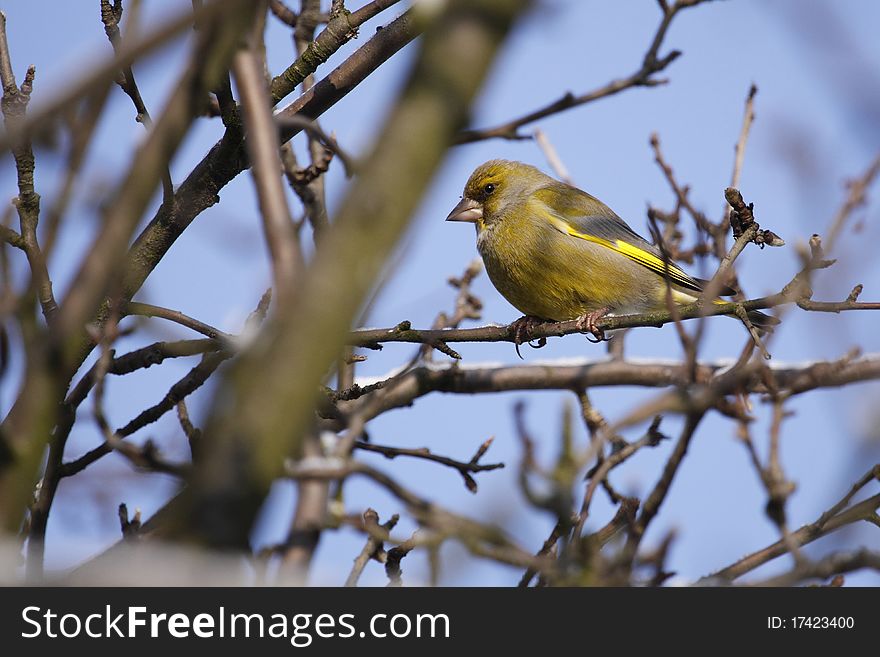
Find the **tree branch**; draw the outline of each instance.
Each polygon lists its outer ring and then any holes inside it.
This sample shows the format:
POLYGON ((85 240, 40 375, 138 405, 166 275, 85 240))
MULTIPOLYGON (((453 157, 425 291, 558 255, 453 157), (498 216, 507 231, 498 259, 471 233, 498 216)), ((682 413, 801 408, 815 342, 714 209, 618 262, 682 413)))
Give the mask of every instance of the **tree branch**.
POLYGON ((732 581, 768 562, 788 552, 792 544, 799 547, 812 542, 847 525, 863 520, 876 521, 878 509, 880 509, 880 493, 848 507, 856 493, 872 481, 880 481, 880 465, 876 465, 853 485, 849 492, 838 502, 825 512, 813 523, 805 525, 791 533, 788 541, 782 539, 739 560, 735 563, 698 580, 697 584, 705 584, 717 580, 732 581))
POLYGON ((533 135, 521 134, 519 128, 557 113, 613 95, 630 88, 644 86, 653 86, 664 84, 666 80, 658 79, 653 76, 663 70, 682 54, 679 50, 673 50, 660 58, 659 51, 673 18, 683 9, 700 4, 707 0, 679 0, 670 7, 662 8, 663 15, 648 50, 645 54, 640 68, 629 76, 615 80, 590 92, 577 96, 569 92, 556 101, 523 116, 490 128, 465 130, 459 133, 456 138, 456 144, 465 144, 493 138, 517 139, 529 139, 533 135))
MULTIPOLYGON (((112 5, 110 0, 101 0, 101 19, 105 28, 105 32, 118 58, 120 53, 122 40, 119 25, 121 21, 123 12, 123 0, 113 0, 112 5)), ((136 120, 149 130, 152 125, 152 119, 142 97, 133 73, 131 65, 123 68, 117 82, 120 87, 130 98, 137 112, 136 120)), ((174 190, 169 168, 166 166, 162 172, 163 203, 173 202, 174 190)))
MULTIPOLYGON (((285 457, 302 455, 303 439, 313 422, 319 384, 340 352, 351 323, 401 235, 454 134, 460 126, 490 64, 511 23, 525 4, 522 0, 466 2, 451 2, 437 27, 426 35, 419 57, 398 100, 378 134, 373 153, 342 204, 330 235, 317 251, 294 302, 271 323, 249 354, 239 359, 217 398, 228 401, 216 404, 205 433, 212 435, 212 449, 183 494, 192 500, 187 525, 190 531, 209 544, 244 547, 254 515, 285 457), (290 363, 296 363, 297 377, 289 376, 290 363), (210 518, 200 511, 211 508, 210 518)), ((310 92, 321 93, 320 82, 310 92)))
POLYGON ((282 304, 289 302, 298 278, 304 266, 297 233, 294 229, 281 178, 282 165, 279 150, 278 131, 272 117, 261 67, 252 48, 240 49, 233 59, 233 71, 242 101, 244 119, 248 137, 246 141, 263 222, 266 241, 271 257, 274 286, 278 302, 282 304))
POLYGON ((491 438, 482 444, 470 461, 464 462, 443 456, 434 454, 427 448, 402 448, 379 445, 363 441, 357 441, 353 444, 355 449, 379 453, 389 459, 393 459, 399 456, 407 456, 430 461, 451 467, 459 472, 463 479, 468 490, 473 493, 477 493, 477 483, 470 474, 504 468, 504 463, 480 464, 479 460, 485 453, 492 442, 491 438))

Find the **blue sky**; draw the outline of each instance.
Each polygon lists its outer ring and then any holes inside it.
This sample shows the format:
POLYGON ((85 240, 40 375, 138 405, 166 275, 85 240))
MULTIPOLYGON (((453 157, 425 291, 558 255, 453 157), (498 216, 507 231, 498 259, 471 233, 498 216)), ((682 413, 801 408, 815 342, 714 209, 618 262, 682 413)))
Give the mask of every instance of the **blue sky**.
MULTIPOLYGON (((787 240, 783 249, 748 249, 738 262, 740 280, 751 297, 779 290, 799 268, 794 245, 826 230, 844 194, 843 181, 862 172, 880 148, 880 45, 872 28, 880 23, 880 5, 870 1, 732 0, 685 11, 674 22, 663 47, 685 53, 665 71, 669 86, 633 90, 539 122, 578 185, 605 201, 637 231, 646 235, 646 205, 672 208, 673 198, 647 143, 652 131, 660 135, 663 151, 697 207, 716 218, 721 214, 747 89, 757 83, 756 120, 748 146, 741 187, 746 200, 755 203, 758 220, 787 240)), ((486 459, 506 461, 508 468, 479 475, 479 494, 467 493, 457 473, 426 463, 361 456, 452 509, 499 522, 526 547, 538 548, 554 520, 528 507, 515 482, 520 453, 510 411, 518 399, 527 402, 529 427, 539 440, 539 455, 549 465, 557 450, 562 404, 575 401, 570 394, 544 392, 456 397, 436 393, 378 419, 369 427, 374 442, 410 447, 429 446, 434 452, 467 459, 489 435, 496 439, 486 459)), ((473 124, 480 127, 521 115, 569 91, 584 92, 636 70, 660 18, 654 0, 618 2, 546 0, 539 5, 507 43, 475 108, 473 124)), ((731 424, 712 416, 706 419, 644 544, 650 548, 672 527, 678 532, 669 567, 692 580, 778 538, 764 514, 765 493, 731 424)), ((138 298, 183 311, 228 331, 237 331, 270 280, 251 178, 243 174, 221 192, 221 203, 201 214, 151 276, 138 298)), ((490 141, 452 149, 418 209, 367 324, 382 327, 407 319, 423 327, 454 300, 445 278, 460 273, 476 254, 472 228, 443 223, 473 167, 492 157, 519 159, 549 170, 535 143, 490 141)), ((876 383, 796 398, 782 434, 782 466, 798 487, 788 506, 791 526, 813 521, 880 457, 876 383)), ((173 479, 136 473, 113 455, 62 484, 47 534, 49 566, 64 568, 117 539, 116 505, 121 501, 150 515, 176 487, 173 479)), ((40 3, 4 0, 13 60, 19 79, 28 64, 37 64, 34 105, 47 99, 110 49, 100 24, 97 0, 54 3, 52 21, 42 21, 40 3)), ((143 133, 126 96, 116 89, 88 159, 84 180, 51 263, 56 289, 62 295, 96 227, 100 199, 120 180, 143 133)), ((770 348, 780 363, 840 357, 854 345, 880 352, 880 334, 874 313, 828 316, 790 311, 770 348)), ((364 153, 405 75, 415 49, 409 46, 321 119, 349 152, 364 153)), ((815 299, 840 300, 859 282, 865 285, 864 299, 880 299, 880 268, 871 248, 880 236, 877 205, 858 211, 834 252, 842 262, 817 276, 815 299)), ((112 422, 118 427, 161 396, 195 361, 164 364, 109 383, 107 403, 112 422)), ((180 43, 134 69, 149 108, 157 114, 188 50, 180 43)), ((507 585, 518 581, 518 571, 466 558, 458 545, 446 546, 444 584, 507 585)), ((315 562, 316 582, 341 583, 364 538, 348 530, 326 533, 315 562)), ((655 482, 672 446, 666 444, 640 453, 612 474, 612 482, 625 493, 645 494, 655 482)), ((283 539, 293 506, 292 485, 278 483, 254 536, 259 544, 283 539)), ((201 119, 172 164, 172 176, 178 185, 222 132, 218 121, 201 119)), ((673 328, 631 331, 626 354, 640 358, 678 357, 681 350, 673 328)), ((732 357, 745 340, 740 324, 719 317, 710 323, 703 358, 732 357)), ((603 355, 604 348, 573 335, 523 353, 528 362, 603 355)), ((346 486, 346 506, 353 513, 372 505, 384 518, 403 509, 369 483, 353 481, 346 486)), ((611 421, 654 393, 624 388, 591 391, 594 403, 611 421)), ((487 322, 509 322, 519 315, 481 276, 475 284, 487 322)), ((175 420, 168 416, 135 438, 153 437, 174 457, 188 454, 175 420)), ((410 356, 413 347, 391 345, 358 368, 360 376, 381 376, 410 356)), ((46 200, 54 195, 64 163, 50 151, 38 154, 37 186, 46 200)), ((271 70, 276 73, 292 60, 289 33, 272 20, 267 39, 271 70)), ((456 345, 466 362, 518 362, 510 345, 456 345)), ((808 549, 813 556, 833 548, 838 538, 848 545, 878 543, 876 527, 853 527, 808 549)), ((184 329, 153 321, 119 346, 120 351, 162 338, 187 336, 184 329)), ((88 403, 67 450, 70 457, 80 454, 101 439, 88 417, 88 403)), ((151 24, 185 2, 143 0, 143 24, 151 24)), ((396 12, 363 26, 360 37, 317 72, 323 76, 396 12)), ((346 180, 335 163, 327 179, 331 213, 345 194, 346 180)), ((415 553, 403 562, 406 581, 424 581, 427 559, 415 553)), ((762 455, 766 452, 769 415, 759 404, 753 432, 762 455)), ((208 410, 213 386, 206 386, 189 404, 197 423, 208 410)), ((614 510, 599 493, 591 516, 594 528, 606 522, 614 510)), ((0 181, 9 196, 14 195, 13 169, 4 161, 0 181)), ((0 386, 0 408, 6 409, 14 395, 14 380, 0 386)), ((384 584, 381 568, 371 563, 363 582, 384 584)), ((880 585, 880 576, 849 575, 849 583, 880 585)), ((681 421, 668 417, 662 429, 674 435, 681 421)), ((416 527, 404 519, 396 532, 405 537, 416 527)), ((758 573, 774 573, 788 562, 778 560, 758 573)), ((587 440, 582 426, 575 426, 579 445, 587 440)))

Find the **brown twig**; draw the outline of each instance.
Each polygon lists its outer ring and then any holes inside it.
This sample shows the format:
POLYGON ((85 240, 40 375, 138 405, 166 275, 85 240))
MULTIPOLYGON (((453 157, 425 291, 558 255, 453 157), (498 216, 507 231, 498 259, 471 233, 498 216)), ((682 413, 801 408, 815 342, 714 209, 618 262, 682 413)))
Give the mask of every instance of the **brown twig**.
POLYGON ((10 228, 4 224, 0 224, 0 241, 4 242, 18 249, 25 250, 25 242, 21 235, 13 229, 10 228))
POLYGON ((386 557, 385 566, 386 574, 389 580, 387 587, 403 587, 401 563, 402 559, 410 553, 415 547, 415 539, 413 538, 405 542, 388 550, 386 557))
POLYGON ((837 211, 824 239, 826 252, 831 252, 848 219, 854 211, 866 202, 867 191, 880 173, 880 154, 878 154, 862 175, 848 182, 848 193, 844 202, 837 211))
POLYGON ((447 457, 434 454, 427 448, 401 448, 379 445, 363 441, 357 441, 354 445, 355 449, 379 453, 389 459, 393 459, 399 456, 406 456, 430 461, 451 467, 460 473, 468 490, 473 493, 477 493, 477 483, 471 475, 475 473, 494 470, 504 467, 504 463, 480 464, 479 460, 491 444, 493 439, 491 438, 482 443, 469 462, 460 461, 447 457))
MULTIPOLYGON (((161 115, 133 158, 130 166, 103 213, 105 221, 86 256, 82 259, 58 316, 58 332, 65 337, 64 369, 76 369, 84 353, 90 350, 82 328, 97 316, 99 326, 107 314, 107 288, 110 281, 121 280, 121 297, 129 301, 128 286, 124 273, 127 265, 126 249, 161 178, 162 172, 190 129, 198 114, 198 106, 203 96, 214 83, 211 75, 220 67, 225 67, 233 55, 240 36, 251 23, 257 6, 243 0, 231 0, 222 4, 226 8, 222 19, 217 18, 201 26, 194 43, 189 63, 179 77, 161 115)), ((179 208, 175 205, 166 211, 176 213, 179 208)))
POLYGON ((384 541, 388 538, 389 533, 396 525, 399 520, 399 515, 395 514, 380 526, 378 513, 369 507, 363 514, 364 529, 369 536, 363 549, 355 559, 352 568, 343 586, 350 587, 356 586, 361 574, 369 561, 373 559, 383 564, 386 559, 386 554, 383 548, 384 541))
POLYGON ((880 465, 874 467, 857 481, 845 496, 826 511, 813 523, 805 525, 791 533, 788 541, 782 539, 727 566, 699 580, 697 584, 720 580, 731 581, 788 552, 791 544, 801 547, 854 522, 865 521, 871 522, 880 526, 880 517, 877 512, 880 507, 880 493, 855 504, 850 503, 855 494, 874 480, 880 481, 880 465))
MULTIPOLYGON (((234 352, 222 348, 216 341, 191 341, 172 344, 175 355, 191 355, 204 352, 201 362, 175 383, 158 403, 143 411, 123 427, 113 432, 114 439, 124 438, 156 421, 204 384, 220 365, 232 356, 234 352), (188 350, 181 354, 181 348, 188 350)), ((112 373, 127 373, 126 368, 150 367, 153 358, 168 358, 168 347, 157 349, 155 345, 151 346, 120 358, 121 363, 111 358, 107 363, 105 373, 109 373, 114 365, 117 371, 112 373)), ((93 368, 77 385, 74 391, 75 395, 65 402, 69 422, 62 433, 58 459, 63 452, 63 445, 74 419, 76 407, 103 376, 100 368, 93 368)), ((106 441, 75 460, 57 464, 57 478, 75 475, 113 450, 116 445, 106 441)), ((247 328, 257 325, 265 318, 272 294, 268 291, 261 296, 256 308, 244 323, 247 328)), ((230 336, 223 334, 223 343, 228 345, 230 336)), ((130 304, 120 304, 127 311, 131 311, 130 304)), ((180 467, 168 467, 179 474, 180 467)), ((149 305, 148 311, 157 308, 149 305)), ((177 314, 175 310, 166 312, 177 314)))
POLYGON ((277 103, 291 92, 324 61, 357 34, 358 26, 401 0, 374 0, 352 13, 340 12, 333 16, 325 28, 299 57, 284 71, 273 78, 270 84, 270 93, 273 103, 277 103))
MULTIPOLYGON (((341 456, 346 456, 350 453, 355 441, 361 437, 367 416, 372 416, 373 410, 382 405, 385 397, 393 395, 397 384, 420 362, 429 362, 432 349, 446 347, 446 353, 454 358, 461 359, 456 353, 449 354, 449 350, 444 341, 435 339, 424 343, 398 372, 387 379, 363 388, 355 384, 349 389, 330 394, 330 399, 336 401, 343 395, 361 396, 367 392, 378 392, 355 413, 350 416, 347 425, 347 430, 337 448, 336 453, 341 456)), ((461 277, 451 277, 447 282, 457 290, 454 310, 450 316, 444 312, 438 313, 433 324, 435 330, 456 327, 466 319, 479 319, 483 303, 471 291, 471 284, 482 270, 482 262, 474 259, 467 267, 461 277)))
MULTIPOLYGON (((312 121, 307 117, 296 115, 287 117, 278 123, 280 128, 295 128, 306 131, 310 164, 304 168, 300 168, 291 142, 286 143, 282 150, 282 162, 287 180, 291 188, 301 201, 305 212, 305 217, 311 225, 313 238, 316 246, 324 236, 329 225, 329 219, 326 202, 325 184, 323 174, 327 172, 335 154, 332 148, 319 141, 316 133, 324 134, 317 120, 312 121)), ((298 58, 302 58, 308 51, 315 38, 315 31, 320 20, 321 4, 318 0, 301 0, 300 20, 293 32, 294 45, 298 58)), ((314 74, 309 74, 302 78, 302 92, 307 93, 315 84, 314 74)))
POLYGON ((304 264, 297 234, 294 229, 280 176, 282 168, 277 130, 272 117, 261 66, 254 53, 254 48, 243 48, 234 56, 232 69, 241 98, 248 138, 246 142, 252 166, 252 171, 262 218, 266 241, 271 257, 274 287, 278 297, 284 303, 289 302, 304 264))
MULTIPOLYGON (((129 299, 139 290, 146 278, 183 232, 199 214, 214 203, 218 192, 246 167, 240 132, 227 130, 226 136, 213 148, 179 187, 173 216, 161 208, 135 242, 128 257, 128 266, 124 276, 124 295, 129 299)), ((380 66, 419 34, 419 27, 414 24, 409 13, 405 13, 380 31, 319 84, 282 111, 285 116, 300 113, 314 119, 336 103, 380 66)), ((290 140, 298 130, 285 130, 282 141, 290 140)), ((81 360, 89 351, 85 349, 80 354, 81 360)), ((209 8, 219 6, 223 3, 212 3, 209 8)))
POLYGON ((134 516, 130 518, 126 503, 121 503, 118 508, 118 515, 120 522, 120 526, 124 541, 137 537, 141 526, 141 513, 140 509, 136 509, 134 516))
POLYGON ((319 141, 337 157, 343 165, 347 178, 356 174, 358 170, 358 164, 354 157, 352 156, 339 145, 336 139, 332 134, 328 134, 323 130, 318 122, 298 115, 280 117, 275 121, 282 127, 295 127, 301 129, 319 141))
POLYGON ((699 412, 690 412, 685 419, 685 425, 658 481, 645 500, 638 518, 631 528, 624 550, 627 561, 631 562, 634 559, 642 538, 649 525, 657 514, 661 505, 666 498, 674 478, 681 464, 696 430, 704 415, 699 412))
MULTIPOLYGON (((758 89, 756 85, 752 84, 747 95, 744 107, 743 118, 739 136, 734 148, 734 161, 731 179, 730 188, 739 189, 744 162, 746 147, 753 122, 755 118, 755 113, 754 109, 755 99, 758 89)), ((725 246, 723 238, 729 225, 731 205, 725 204, 719 232, 716 238, 716 253, 723 253, 725 246)))
POLYGON ((45 257, 39 245, 37 231, 40 215, 40 197, 35 188, 35 157, 31 142, 24 130, 26 114, 33 88, 35 66, 29 67, 20 86, 17 84, 12 65, 6 31, 6 16, 0 11, 0 81, 3 93, 0 104, 16 167, 18 194, 13 201, 19 216, 20 224, 20 239, 15 235, 14 231, 4 230, 4 240, 23 249, 27 257, 31 272, 31 282, 47 322, 53 324, 58 310, 45 257))
MULTIPOLYGON (((123 13, 123 4, 121 0, 100 0, 101 18, 107 36, 117 57, 122 49, 122 39, 119 27, 123 13)), ((116 81, 119 86, 130 98, 137 112, 136 121, 144 125, 148 131, 152 125, 152 119, 142 97, 133 73, 132 67, 129 65, 122 68, 116 81)), ((163 203, 173 202, 174 196, 174 189, 170 171, 167 166, 162 173, 163 203)))
POLYGON ((233 336, 178 311, 140 302, 125 302, 122 307, 122 315, 127 316, 140 316, 161 318, 184 326, 215 340, 219 340, 228 344, 232 344, 233 336))
POLYGON ((852 553, 833 553, 815 562, 805 562, 797 565, 789 572, 754 583, 753 586, 776 587, 790 587, 814 579, 823 580, 837 575, 867 568, 880 572, 880 552, 868 550, 864 548, 852 553))
MULTIPOLYGON (((124 375, 162 363, 165 359, 194 356, 221 350, 222 346, 219 341, 208 339, 196 339, 171 342, 157 342, 119 356, 114 356, 107 367, 107 374, 124 375)), ((92 367, 77 383, 65 399, 64 406, 72 411, 84 400, 94 385, 96 374, 96 368, 92 367)))
MULTIPOLYGON (((188 10, 173 16, 142 36, 123 43, 116 57, 90 66, 84 73, 83 77, 64 89, 51 100, 30 113, 28 119, 21 127, 21 137, 29 139, 39 133, 62 117, 77 100, 90 96, 114 81, 119 71, 164 45, 184 31, 191 29, 193 24, 193 14, 188 10)), ((209 20, 218 13, 229 11, 230 7, 221 2, 212 2, 197 11, 197 18, 202 21, 209 20)), ((9 149, 12 135, 3 133, 0 137, 0 150, 9 149)))
POLYGON ((630 88, 655 86, 665 84, 666 80, 656 78, 655 74, 662 71, 682 54, 679 50, 673 50, 660 57, 659 52, 669 27, 674 17, 683 9, 700 4, 706 0, 678 0, 671 6, 662 7, 663 15, 649 47, 643 58, 640 68, 628 76, 618 79, 585 94, 575 95, 569 92, 556 101, 523 116, 490 128, 466 130, 459 133, 456 140, 459 145, 494 138, 515 139, 527 139, 531 136, 518 132, 522 127, 551 115, 613 95, 630 88))
MULTIPOLYGON (((330 481, 318 479, 296 481, 296 501, 287 538, 282 549, 282 559, 279 571, 279 581, 285 584, 300 586, 308 584, 309 570, 322 536, 323 530, 328 524, 330 481)), ((310 431, 303 439, 302 458, 306 461, 322 458, 323 449, 319 438, 314 431, 310 431)))
POLYGON ((569 184, 573 184, 573 180, 567 168, 560 158, 558 153, 544 132, 540 129, 535 129, 533 133, 533 138, 546 158, 550 166, 558 178, 569 184))
MULTIPOLYGON (((97 340, 101 352, 96 366, 93 396, 93 412, 95 420, 105 439, 104 446, 108 451, 116 451, 127 459, 136 467, 148 470, 181 476, 185 473, 187 466, 171 463, 162 458, 154 443, 150 439, 141 447, 122 441, 123 435, 112 430, 106 417, 104 409, 104 395, 106 375, 112 359, 111 345, 118 335, 118 312, 114 310, 110 320, 97 340)), ((65 472, 63 464, 58 470, 59 477, 63 477, 65 472)))
POLYGON ((625 444, 614 451, 606 458, 592 471, 588 473, 589 481, 584 496, 581 508, 574 526, 573 536, 577 537, 582 533, 584 525, 589 515, 589 510, 593 496, 599 485, 604 484, 610 471, 628 459, 644 447, 654 447, 667 437, 658 430, 662 417, 658 415, 652 422, 645 435, 637 441, 625 444))
POLYGON ((156 454, 154 450, 134 451, 123 445, 122 440, 148 425, 156 421, 172 409, 183 399, 202 386, 221 364, 231 356, 231 352, 217 352, 204 355, 200 363, 174 384, 159 402, 143 411, 125 425, 114 431, 107 429, 104 442, 76 459, 64 463, 59 467, 58 476, 62 478, 77 474, 114 450, 119 451, 142 467, 149 466, 176 474, 181 474, 181 467, 163 464, 156 454))
POLYGON ((297 23, 298 15, 281 0, 269 0, 269 7, 271 11, 277 18, 290 27, 296 27, 297 23))
MULTIPOLYGON (((536 554, 536 558, 544 558, 551 554, 559 540, 571 525, 560 521, 552 529, 550 534, 536 554)), ((528 587, 537 573, 536 568, 527 568, 519 582, 517 587, 524 588, 528 587)))
POLYGON ((194 426, 190 419, 188 410, 185 399, 181 399, 176 406, 177 414, 180 426, 187 438, 190 448, 192 461, 195 462, 199 457, 199 452, 201 448, 202 437, 202 433, 200 429, 194 426))
POLYGON ((368 477, 404 503, 417 522, 432 530, 432 542, 440 540, 445 536, 460 539, 468 549, 475 554, 492 558, 500 562, 522 567, 535 567, 540 573, 552 566, 543 559, 536 558, 516 545, 504 532, 493 526, 480 523, 458 514, 445 510, 404 486, 383 472, 354 461, 350 461, 342 466, 330 465, 323 467, 313 464, 288 464, 286 475, 296 480, 324 479, 337 480, 356 475, 368 477))
MULTIPOLYGON (((694 207, 689 198, 689 187, 679 184, 672 168, 663 155, 661 148, 659 135, 653 133, 650 138, 650 144, 654 154, 655 162, 659 166, 675 196, 678 206, 685 209, 691 217, 699 230, 708 235, 713 236, 719 229, 708 218, 705 214, 694 207)), ((719 259, 723 256, 724 250, 716 254, 719 259)))

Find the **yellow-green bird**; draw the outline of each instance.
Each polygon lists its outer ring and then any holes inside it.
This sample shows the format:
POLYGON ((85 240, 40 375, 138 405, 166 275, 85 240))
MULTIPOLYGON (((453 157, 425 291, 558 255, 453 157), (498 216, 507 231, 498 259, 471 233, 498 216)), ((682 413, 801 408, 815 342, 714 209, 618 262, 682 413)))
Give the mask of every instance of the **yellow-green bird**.
MULTIPOLYGON (((580 330, 589 331, 600 340, 605 337, 595 322, 607 314, 629 314, 667 309, 667 288, 676 304, 694 303, 708 282, 689 276, 673 261, 665 262, 661 250, 641 237, 605 204, 584 191, 546 175, 534 167, 520 162, 497 159, 482 164, 472 173, 464 189, 462 199, 446 220, 475 223, 478 249, 491 282, 508 301, 525 315, 514 325, 517 348, 536 323, 577 319, 580 330)), ((748 316, 759 330, 770 330, 779 320, 754 310, 748 316)), ((734 294, 734 290, 723 288, 721 295, 734 294)))

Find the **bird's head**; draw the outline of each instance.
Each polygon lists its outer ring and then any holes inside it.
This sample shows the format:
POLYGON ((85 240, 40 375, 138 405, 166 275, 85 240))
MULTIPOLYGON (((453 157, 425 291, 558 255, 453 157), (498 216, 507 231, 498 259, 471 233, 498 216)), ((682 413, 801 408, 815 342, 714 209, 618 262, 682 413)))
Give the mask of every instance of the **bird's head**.
POLYGON ((446 221, 459 221, 477 224, 478 230, 497 221, 503 214, 508 205, 528 196, 548 181, 548 177, 533 166, 514 161, 497 159, 486 162, 477 167, 471 175, 465 186, 462 199, 447 217, 446 221))

